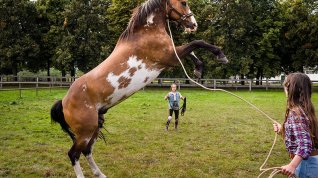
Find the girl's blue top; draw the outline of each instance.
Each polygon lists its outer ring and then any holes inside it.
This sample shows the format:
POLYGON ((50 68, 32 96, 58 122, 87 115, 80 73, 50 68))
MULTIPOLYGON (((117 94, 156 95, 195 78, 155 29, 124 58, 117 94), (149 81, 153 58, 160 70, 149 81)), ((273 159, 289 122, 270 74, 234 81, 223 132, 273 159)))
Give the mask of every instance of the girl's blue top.
POLYGON ((175 93, 176 97, 174 97, 174 93, 173 92, 169 92, 168 95, 169 99, 168 97, 169 101, 169 109, 178 110, 180 105, 180 100, 181 96, 179 92, 177 92, 175 93))

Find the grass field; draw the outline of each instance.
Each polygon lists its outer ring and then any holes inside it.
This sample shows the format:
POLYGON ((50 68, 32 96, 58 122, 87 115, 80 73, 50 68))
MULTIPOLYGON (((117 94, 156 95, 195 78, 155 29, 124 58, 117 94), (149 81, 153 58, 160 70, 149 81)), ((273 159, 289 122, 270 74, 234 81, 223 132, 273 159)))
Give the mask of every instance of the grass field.
MULTIPOLYGON (((101 169, 109 178, 134 177, 234 177, 256 177, 259 173, 259 167, 263 162, 272 144, 274 136, 272 129, 272 123, 266 118, 241 101, 224 93, 191 89, 183 89, 179 92, 188 97, 188 109, 184 117, 181 117, 178 131, 172 130, 173 122, 168 132, 163 131, 167 117, 167 103, 162 99, 169 90, 165 89, 147 89, 137 93, 124 102, 113 108, 106 115, 105 127, 108 131, 106 140, 106 144, 100 140, 94 145, 94 158, 101 169)), ((18 91, 10 91, 0 92, 0 177, 75 177, 73 169, 68 158, 67 153, 72 143, 66 134, 61 130, 59 125, 51 124, 49 113, 51 107, 56 99, 61 99, 65 94, 67 90, 41 90, 37 98, 34 91, 23 91, 21 100, 18 91)), ((282 122, 284 116, 286 99, 283 91, 240 91, 235 93, 245 98, 255 104, 275 119, 282 122)), ((281 139, 279 139, 268 166, 278 166, 288 163, 289 159, 281 139)), ((80 160, 86 177, 94 177, 83 155, 80 160)), ((313 95, 313 103, 318 111, 318 93, 313 95)))

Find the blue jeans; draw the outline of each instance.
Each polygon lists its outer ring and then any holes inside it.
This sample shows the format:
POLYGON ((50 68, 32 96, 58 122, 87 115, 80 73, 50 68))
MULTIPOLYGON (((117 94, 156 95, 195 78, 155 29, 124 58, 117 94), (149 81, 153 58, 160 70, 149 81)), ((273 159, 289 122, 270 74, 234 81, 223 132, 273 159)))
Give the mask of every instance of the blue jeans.
POLYGON ((296 173, 295 173, 297 177, 302 178, 318 178, 318 156, 311 156, 306 160, 302 160, 302 161, 298 167, 296 169, 296 173))

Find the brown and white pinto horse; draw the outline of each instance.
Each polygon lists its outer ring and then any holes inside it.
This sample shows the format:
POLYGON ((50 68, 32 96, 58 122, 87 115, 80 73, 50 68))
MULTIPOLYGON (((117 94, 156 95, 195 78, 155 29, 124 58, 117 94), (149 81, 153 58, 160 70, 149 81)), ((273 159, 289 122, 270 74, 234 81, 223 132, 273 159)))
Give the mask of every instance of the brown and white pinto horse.
MULTIPOLYGON (((90 165, 95 176, 102 178, 106 177, 100 170, 96 164, 92 156, 92 147, 104 122, 104 115, 108 109, 114 106, 127 98, 148 84, 158 76, 163 70, 174 66, 178 64, 173 48, 171 40, 166 30, 167 24, 167 18, 180 24, 185 27, 186 31, 193 32, 197 30, 197 23, 188 5, 186 0, 149 0, 134 11, 134 12, 127 28, 121 36, 114 50, 108 58, 95 68, 75 81, 70 88, 67 94, 62 100, 55 103, 51 110, 51 117, 53 121, 59 122, 63 130, 69 134, 73 141, 73 145, 68 153, 70 159, 75 171, 77 177, 84 177, 79 162, 80 154, 83 153, 90 165)), ((207 49, 217 56, 218 61, 222 63, 227 63, 228 61, 222 51, 216 47, 203 41, 194 41, 186 45, 177 47, 177 53, 181 58, 190 55, 196 66, 196 73, 200 75, 202 68, 202 62, 191 52, 197 48, 203 48, 207 49)))

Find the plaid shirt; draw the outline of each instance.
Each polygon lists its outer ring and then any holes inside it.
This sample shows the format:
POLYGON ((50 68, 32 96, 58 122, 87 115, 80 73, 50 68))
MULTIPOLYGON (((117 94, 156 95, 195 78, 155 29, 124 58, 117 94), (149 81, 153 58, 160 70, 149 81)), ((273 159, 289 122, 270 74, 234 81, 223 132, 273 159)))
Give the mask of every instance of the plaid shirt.
POLYGON ((317 150, 313 148, 313 146, 309 130, 309 125, 306 114, 301 113, 300 115, 298 114, 294 111, 290 111, 288 116, 287 121, 284 126, 285 130, 285 144, 288 152, 292 154, 301 156, 303 159, 307 159, 310 155, 312 151, 317 150))

